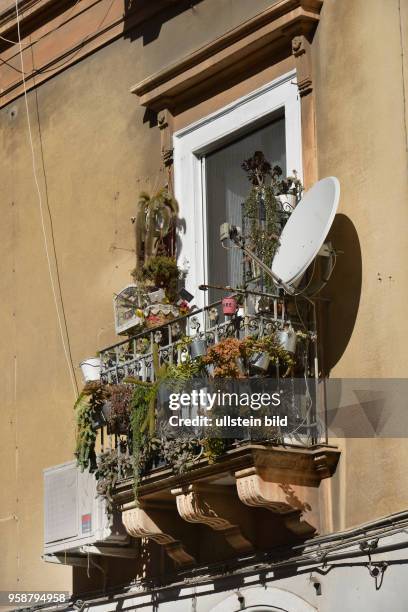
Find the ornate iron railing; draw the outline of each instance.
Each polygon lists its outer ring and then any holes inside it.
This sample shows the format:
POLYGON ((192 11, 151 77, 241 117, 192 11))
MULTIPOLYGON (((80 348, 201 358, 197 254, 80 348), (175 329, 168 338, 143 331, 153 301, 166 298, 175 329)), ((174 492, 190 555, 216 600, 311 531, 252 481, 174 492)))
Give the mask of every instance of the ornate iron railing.
MULTIPOLYGON (((215 302, 201 309, 194 310, 184 316, 171 320, 164 324, 144 331, 100 351, 101 363, 101 379, 104 384, 117 384, 129 377, 135 377, 142 381, 153 381, 155 376, 153 362, 153 347, 157 344, 160 363, 177 364, 184 358, 182 355, 193 348, 184 340, 188 338, 193 341, 204 340, 209 347, 228 337, 235 337, 241 339, 251 336, 262 337, 283 329, 289 323, 303 338, 301 353, 296 356, 307 387, 307 377, 318 377, 317 354, 317 344, 314 307, 309 300, 301 300, 272 296, 255 292, 247 292, 243 297, 243 303, 236 317, 223 316, 221 301, 215 302), (255 313, 255 302, 260 299, 265 299, 269 308, 255 313)), ((319 409, 314 405, 298 428, 291 434, 281 439, 285 443, 309 446, 323 441, 325 432, 317 413, 319 409)), ((120 455, 121 440, 120 436, 105 435, 101 430, 102 448, 117 448, 120 455)), ((276 364, 275 376, 279 378, 282 374, 276 364)), ((244 444, 251 441, 247 439, 235 443, 244 444)))

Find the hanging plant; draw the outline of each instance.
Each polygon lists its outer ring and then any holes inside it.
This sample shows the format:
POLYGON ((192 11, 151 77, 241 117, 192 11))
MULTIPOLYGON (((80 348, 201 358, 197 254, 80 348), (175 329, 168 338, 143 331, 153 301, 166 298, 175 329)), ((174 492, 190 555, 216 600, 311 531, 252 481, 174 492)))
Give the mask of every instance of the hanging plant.
POLYGON ((110 409, 105 413, 106 415, 109 430, 113 433, 125 433, 128 431, 130 424, 131 402, 133 393, 133 387, 125 383, 121 383, 123 384, 111 385, 106 389, 106 396, 110 409))
POLYGON ((191 469, 198 459, 202 451, 202 445, 200 440, 192 433, 183 432, 175 438, 167 437, 162 439, 161 450, 163 457, 168 464, 172 466, 173 471, 177 474, 181 474, 191 469))
POLYGON ((112 513, 114 503, 112 495, 119 477, 126 478, 132 476, 132 462, 130 457, 126 450, 127 449, 126 442, 122 440, 121 443, 120 454, 116 448, 108 450, 100 454, 97 459, 97 468, 95 474, 97 481, 97 493, 106 499, 106 507, 108 514, 112 513))
POLYGON ((150 446, 150 435, 145 425, 148 415, 154 390, 152 386, 140 384, 134 388, 131 405, 131 412, 130 423, 132 434, 132 457, 133 479, 133 486, 135 499, 137 502, 138 490, 143 470, 148 462, 150 446))
POLYGON ((96 468, 96 464, 95 445, 96 437, 94 422, 96 415, 100 413, 104 400, 104 388, 98 380, 93 382, 88 382, 83 389, 74 405, 74 409, 76 413, 76 446, 75 455, 77 459, 77 463, 82 472, 88 468, 92 471, 96 468))

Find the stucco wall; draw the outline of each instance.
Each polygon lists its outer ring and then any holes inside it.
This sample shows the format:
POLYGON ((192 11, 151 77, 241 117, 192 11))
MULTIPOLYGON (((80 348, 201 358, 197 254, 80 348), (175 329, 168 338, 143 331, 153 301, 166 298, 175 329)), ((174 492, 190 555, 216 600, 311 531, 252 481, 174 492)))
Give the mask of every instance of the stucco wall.
MULTIPOLYGON (((33 127, 37 170, 40 178, 49 244, 52 253, 49 204, 71 349, 74 364, 115 340, 112 313, 112 294, 128 281, 133 262, 133 232, 130 220, 139 191, 158 189, 164 178, 160 170, 160 138, 129 89, 131 85, 269 6, 271 1, 205 0, 187 11, 166 19, 144 37, 139 33, 114 42, 28 94, 33 127), (41 128, 42 152, 38 129, 37 102, 41 128), (45 187, 42 154, 47 180, 45 187)), ((398 0, 325 0, 321 23, 313 45, 319 175, 337 174, 342 184, 341 212, 349 235, 359 240, 352 253, 361 252, 361 295, 358 281, 351 288, 349 312, 344 316, 341 283, 334 284, 330 326, 334 347, 340 318, 350 333, 341 355, 334 355, 332 374, 339 376, 406 376, 406 344, 405 305, 408 287, 404 266, 407 252, 408 192, 400 29, 408 31, 408 9, 402 2, 400 22, 398 0)), ((0 319, 3 323, 0 362, 3 374, 3 396, 0 425, 3 434, 0 449, 2 495, 0 517, 0 588, 71 588, 71 569, 45 565, 40 559, 42 544, 42 468, 71 459, 74 442, 73 391, 61 343, 49 279, 22 98, 0 111, 0 173, 2 217, 0 243, 2 261, 0 319)), ((332 486, 335 528, 345 527, 408 506, 405 441, 356 441, 348 441, 332 486)), ((359 265, 345 250, 343 272, 359 265)), ((180 118, 180 125, 197 118, 197 109, 180 118)), ((212 106, 204 103, 199 112, 208 113, 212 106)), ((259 87, 261 74, 252 82, 259 87)), ((262 73, 269 80, 272 71, 262 73)), ((219 97, 212 107, 222 104, 219 97)))
MULTIPOLYGON (((403 76, 407 77, 407 4, 396 0, 348 0, 341 2, 326 0, 322 11, 321 20, 313 45, 315 75, 317 148, 319 177, 335 174, 341 181, 342 194, 334 239, 335 246, 345 251, 339 258, 339 267, 328 290, 332 302, 329 308, 328 356, 333 377, 406 377, 408 330, 405 320, 408 285, 406 266, 408 251, 408 196, 406 106, 403 76)), ((332 485, 335 529, 357 524, 407 507, 408 501, 406 469, 407 440, 356 440, 332 441, 342 447, 342 457, 332 485)))
MULTIPOLYGON (((270 6, 270 0, 206 0, 180 13, 173 7, 155 24, 127 35, 50 80, 29 94, 29 107, 33 130, 36 164, 43 200, 46 230, 52 259, 52 243, 49 206, 73 365, 115 341, 112 310, 112 294, 129 281, 134 259, 133 229, 130 221, 138 193, 143 190, 154 191, 164 182, 160 167, 160 139, 158 130, 151 127, 135 96, 128 93, 131 85, 270 6), (41 127, 41 141, 39 137, 38 119, 41 127)), ((2 325, 0 359, 3 375, 3 392, 0 425, 2 436, 0 451, 2 497, 0 503, 0 588, 48 589, 71 588, 71 569, 42 563, 43 513, 42 469, 71 459, 74 446, 74 393, 61 342, 45 256, 38 201, 33 177, 24 102, 21 98, 0 111, 0 145, 2 153, 0 168, 2 220, 0 228, 0 248, 2 260, 0 318, 2 325)), ((76 369, 77 381, 81 385, 80 374, 76 369)))

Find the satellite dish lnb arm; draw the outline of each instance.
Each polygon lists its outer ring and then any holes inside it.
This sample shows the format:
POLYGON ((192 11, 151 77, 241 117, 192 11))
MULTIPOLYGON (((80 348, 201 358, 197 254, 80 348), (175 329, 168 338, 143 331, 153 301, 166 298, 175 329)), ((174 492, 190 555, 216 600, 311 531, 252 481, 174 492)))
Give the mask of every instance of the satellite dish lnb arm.
POLYGON ((284 282, 251 250, 246 247, 237 227, 225 223, 221 225, 220 234, 221 241, 228 237, 233 242, 262 269, 262 271, 270 277, 276 285, 284 289, 289 294, 293 294, 295 290, 284 282))
POLYGON ((249 256, 252 260, 256 262, 262 270, 264 272, 271 278, 276 285, 282 288, 289 294, 293 294, 295 290, 291 287, 285 283, 275 274, 273 272, 258 256, 246 247, 244 245, 240 245, 240 247, 245 254, 249 256))

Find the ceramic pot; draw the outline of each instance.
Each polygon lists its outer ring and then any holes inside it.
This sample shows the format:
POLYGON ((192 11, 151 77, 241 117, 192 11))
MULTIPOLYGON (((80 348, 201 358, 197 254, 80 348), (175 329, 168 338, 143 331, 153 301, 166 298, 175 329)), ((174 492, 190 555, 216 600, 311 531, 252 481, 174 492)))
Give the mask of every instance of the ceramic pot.
POLYGON ((251 366, 255 369, 260 371, 265 372, 268 370, 270 362, 270 358, 268 354, 265 352, 255 354, 251 361, 251 366))
POLYGON ((85 382, 97 381, 100 379, 101 371, 101 358, 89 358, 81 362, 80 365, 83 377, 85 382))
POLYGON ((238 308, 237 301, 235 297, 229 296, 231 297, 226 297, 222 299, 222 304, 223 314, 231 316, 236 314, 238 308))
POLYGON ((288 213, 292 212, 295 208, 297 204, 297 199, 295 194, 288 193, 286 194, 281 194, 276 197, 280 210, 288 213))
POLYGON ((296 352, 296 348, 297 338, 296 333, 292 326, 285 326, 284 329, 277 332, 277 337, 279 342, 283 348, 289 352, 294 354, 296 352))
POLYGON ((190 347, 190 355, 193 360, 197 358, 198 357, 202 357, 206 355, 207 349, 207 343, 205 339, 196 339, 191 342, 190 347))

